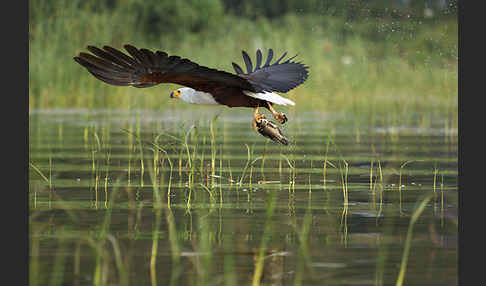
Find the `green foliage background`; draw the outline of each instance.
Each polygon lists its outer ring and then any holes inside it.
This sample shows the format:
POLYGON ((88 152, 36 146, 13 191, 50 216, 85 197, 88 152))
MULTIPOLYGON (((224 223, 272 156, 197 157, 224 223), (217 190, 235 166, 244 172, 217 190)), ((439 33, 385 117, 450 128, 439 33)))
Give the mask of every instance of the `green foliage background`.
POLYGON ((421 110, 457 115, 458 75, 457 3, 453 1, 323 1, 311 0, 305 1, 289 0, 285 1, 197 0, 172 1, 138 0, 71 1, 59 0, 30 0, 29 5, 29 108, 65 108, 69 107, 92 108, 193 108, 183 104, 169 104, 169 92, 178 86, 169 84, 146 89, 109 86, 97 80, 73 61, 72 57, 90 45, 110 45, 120 49, 125 42, 140 47, 160 50, 185 57, 204 65, 232 72, 231 61, 242 64, 241 49, 253 54, 258 47, 266 54, 267 48, 273 48, 276 53, 300 54, 297 59, 310 66, 310 76, 306 83, 287 94, 298 104, 295 108, 329 111, 336 110, 367 113, 404 113, 421 110))

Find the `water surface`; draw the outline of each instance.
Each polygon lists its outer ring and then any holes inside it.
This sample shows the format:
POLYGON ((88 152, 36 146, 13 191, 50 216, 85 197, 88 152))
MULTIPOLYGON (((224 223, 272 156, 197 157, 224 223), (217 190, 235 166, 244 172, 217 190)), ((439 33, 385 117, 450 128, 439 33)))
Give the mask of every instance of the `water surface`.
POLYGON ((442 118, 428 118, 425 125, 422 114, 402 124, 389 124, 385 119, 361 120, 342 114, 288 113, 290 121, 282 128, 292 144, 284 147, 263 138, 250 128, 251 111, 205 108, 196 110, 152 111, 95 111, 77 110, 31 111, 29 121, 29 228, 31 285, 204 285, 269 285, 396 285, 409 232, 411 239, 404 281, 405 285, 457 285, 457 130, 445 124, 442 118), (418 204, 428 200, 413 228, 409 228, 412 216, 418 204))

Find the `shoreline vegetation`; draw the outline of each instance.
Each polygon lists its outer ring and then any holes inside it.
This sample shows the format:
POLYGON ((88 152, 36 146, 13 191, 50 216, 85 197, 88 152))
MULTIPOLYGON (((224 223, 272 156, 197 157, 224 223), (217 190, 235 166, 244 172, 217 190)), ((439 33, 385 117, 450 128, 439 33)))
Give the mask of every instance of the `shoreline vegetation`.
POLYGON ((30 0, 29 5, 29 285, 250 285, 321 285, 323 280, 331 284, 418 285, 448 285, 457 281, 458 179, 458 24, 456 10, 425 6, 440 2, 449 5, 455 0, 384 1, 380 0, 179 0, 30 0), (259 47, 265 57, 269 47, 279 56, 284 52, 311 67, 308 81, 285 95, 297 103, 295 107, 277 109, 287 113, 289 121, 282 129, 291 143, 286 147, 267 140, 251 129, 251 109, 195 106, 168 98, 171 91, 179 87, 171 83, 148 88, 116 87, 100 82, 72 59, 88 45, 109 45, 119 49, 126 43, 191 59, 201 65, 233 72, 231 61, 242 65, 241 49, 247 51, 253 60, 259 47))
MULTIPOLYGON (((84 69, 74 62, 73 57, 90 45, 100 46, 109 45, 120 49, 126 43, 187 58, 201 65, 232 72, 231 62, 242 64, 241 50, 247 51, 253 60, 259 47, 266 56, 269 47, 277 54, 298 55, 297 59, 310 67, 310 76, 304 84, 286 94, 296 103, 295 110, 340 111, 366 115, 405 115, 411 112, 421 112, 445 116, 457 124, 458 92, 458 26, 456 13, 431 15, 402 12, 399 16, 393 8, 382 16, 364 15, 351 17, 347 14, 294 9, 279 16, 266 17, 255 12, 239 15, 227 7, 231 1, 179 1, 175 4, 166 3, 157 5, 158 1, 29 1, 29 110, 66 108, 149 109, 162 111, 166 108, 194 108, 186 104, 172 104, 168 94, 179 85, 166 84, 144 89, 111 86, 97 80, 84 69)), ((244 8, 249 11, 260 11, 244 8)))

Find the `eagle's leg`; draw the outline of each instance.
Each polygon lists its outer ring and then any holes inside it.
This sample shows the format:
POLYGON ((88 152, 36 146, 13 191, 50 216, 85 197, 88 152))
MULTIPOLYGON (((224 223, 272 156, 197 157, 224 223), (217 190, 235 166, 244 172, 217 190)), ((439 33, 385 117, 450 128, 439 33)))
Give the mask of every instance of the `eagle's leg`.
POLYGON ((281 124, 283 124, 288 121, 287 117, 286 116, 283 112, 277 112, 273 107, 271 103, 267 101, 268 108, 271 112, 274 118, 281 124))
POLYGON ((261 123, 261 119, 263 119, 265 118, 264 114, 262 114, 258 113, 258 108, 260 107, 256 107, 254 110, 254 115, 253 113, 254 119, 252 123, 254 130, 258 132, 258 128, 257 124, 259 124, 261 123))

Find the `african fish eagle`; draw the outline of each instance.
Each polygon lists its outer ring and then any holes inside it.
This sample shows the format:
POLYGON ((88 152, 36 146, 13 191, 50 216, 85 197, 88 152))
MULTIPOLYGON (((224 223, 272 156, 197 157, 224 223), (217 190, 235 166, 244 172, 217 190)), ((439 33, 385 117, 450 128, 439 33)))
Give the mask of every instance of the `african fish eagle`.
POLYGON ((187 59, 176 56, 170 56, 162 51, 153 52, 143 48, 139 49, 129 44, 123 46, 129 55, 109 46, 105 46, 101 49, 93 46, 86 47, 92 54, 81 52, 73 59, 84 67, 93 75, 100 80, 112 85, 123 86, 132 86, 140 88, 150 87, 162 83, 173 83, 185 86, 170 93, 170 98, 177 98, 189 103, 204 105, 225 105, 229 107, 247 107, 254 108, 254 118, 253 125, 256 130, 265 136, 285 144, 277 137, 281 133, 279 128, 265 119, 264 115, 258 113, 258 107, 266 107, 280 124, 284 124, 287 120, 286 114, 274 110, 273 104, 286 105, 295 105, 294 102, 273 92, 285 93, 303 83, 308 78, 308 67, 301 63, 292 61, 297 55, 281 62, 287 54, 287 51, 276 61, 271 64, 273 57, 273 50, 269 48, 266 62, 262 65, 262 52, 258 49, 256 53, 256 64, 254 68, 251 60, 246 51, 241 51, 246 66, 247 74, 234 61, 232 65, 236 74, 201 66, 187 59), (265 122, 265 128, 262 127, 262 118, 265 122))

